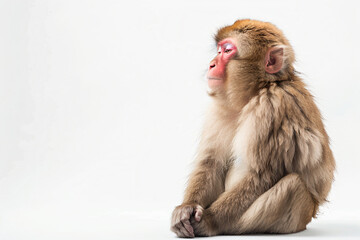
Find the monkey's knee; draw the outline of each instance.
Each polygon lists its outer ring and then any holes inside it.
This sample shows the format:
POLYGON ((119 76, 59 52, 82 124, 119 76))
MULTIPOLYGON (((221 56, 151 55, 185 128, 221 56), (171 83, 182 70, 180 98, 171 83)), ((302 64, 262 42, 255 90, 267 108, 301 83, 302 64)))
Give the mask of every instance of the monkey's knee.
POLYGON ((306 187, 297 174, 289 174, 281 179, 278 183, 258 198, 243 215, 239 223, 239 227, 242 233, 259 233, 263 232, 278 233, 289 233, 301 231, 305 229, 307 224, 310 222, 313 215, 315 206, 311 196, 306 187))
POLYGON ((278 207, 282 207, 286 210, 279 215, 279 222, 273 226, 271 230, 275 232, 284 233, 288 233, 301 231, 306 229, 306 226, 311 220, 315 210, 315 205, 313 200, 305 185, 302 181, 299 175, 293 173, 288 175, 285 177, 281 187, 284 189, 284 195, 282 196, 281 203, 278 207))

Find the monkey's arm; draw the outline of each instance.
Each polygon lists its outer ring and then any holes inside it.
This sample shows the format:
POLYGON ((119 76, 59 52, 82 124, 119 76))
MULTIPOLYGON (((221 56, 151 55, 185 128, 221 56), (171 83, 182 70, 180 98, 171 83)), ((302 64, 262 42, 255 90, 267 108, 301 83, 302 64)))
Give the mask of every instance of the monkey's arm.
POLYGON ((213 157, 206 157, 198 162, 194 170, 190 176, 188 185, 186 189, 183 204, 191 204, 195 203, 205 208, 207 208, 211 203, 217 199, 220 194, 224 191, 224 183, 225 173, 224 168, 220 162, 215 160, 213 157))
POLYGON ((209 236, 224 233, 226 233, 228 228, 231 229, 233 223, 236 223, 236 219, 240 219, 241 215, 246 211, 255 200, 273 186, 276 182, 276 180, 266 179, 254 172, 249 172, 240 182, 231 189, 221 194, 217 200, 212 203, 210 207, 204 210, 201 221, 197 222, 192 219, 191 223, 197 236, 209 236))
POLYGON ((196 166, 189 179, 189 183, 186 189, 183 203, 175 208, 172 215, 171 229, 179 236, 184 237, 195 237, 193 229, 190 223, 190 219, 193 215, 196 221, 200 221, 204 208, 208 207, 211 203, 217 199, 220 194, 224 191, 225 168, 217 161, 212 157, 200 157, 196 166))

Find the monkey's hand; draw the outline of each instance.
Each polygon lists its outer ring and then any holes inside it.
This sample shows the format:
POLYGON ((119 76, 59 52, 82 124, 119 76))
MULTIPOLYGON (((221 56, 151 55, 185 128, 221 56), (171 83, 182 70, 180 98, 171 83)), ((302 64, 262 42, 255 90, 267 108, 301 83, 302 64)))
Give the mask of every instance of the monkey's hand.
POLYGON ((194 219, 198 222, 202 219, 203 209, 200 205, 196 204, 184 204, 177 206, 174 210, 172 215, 171 226, 171 230, 175 233, 176 233, 178 237, 189 237, 187 238, 195 237, 194 232, 194 230, 190 222, 191 217, 192 218, 194 219))
POLYGON ((191 226, 193 227, 193 231, 195 236, 213 236, 218 234, 218 230, 217 225, 215 221, 215 219, 213 215, 209 210, 210 209, 207 209, 203 210, 201 219, 196 218, 196 215, 191 217, 190 220, 191 226))

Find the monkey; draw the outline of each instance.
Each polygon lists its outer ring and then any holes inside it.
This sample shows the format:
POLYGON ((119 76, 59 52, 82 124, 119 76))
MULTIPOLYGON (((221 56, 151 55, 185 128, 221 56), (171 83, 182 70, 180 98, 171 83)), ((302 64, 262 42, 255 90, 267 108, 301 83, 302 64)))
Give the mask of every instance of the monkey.
POLYGON ((208 94, 212 100, 201 134, 193 169, 189 177, 182 204, 173 209, 171 221, 171 229, 177 236, 190 238, 199 236, 232 235, 260 233, 293 233, 305 230, 308 223, 317 216, 319 206, 325 202, 334 179, 335 161, 330 147, 329 138, 323 124, 321 114, 299 73, 294 68, 295 55, 292 47, 280 29, 271 23, 248 19, 236 20, 232 25, 220 28, 214 38, 218 53, 208 66, 207 81, 209 89, 208 94))

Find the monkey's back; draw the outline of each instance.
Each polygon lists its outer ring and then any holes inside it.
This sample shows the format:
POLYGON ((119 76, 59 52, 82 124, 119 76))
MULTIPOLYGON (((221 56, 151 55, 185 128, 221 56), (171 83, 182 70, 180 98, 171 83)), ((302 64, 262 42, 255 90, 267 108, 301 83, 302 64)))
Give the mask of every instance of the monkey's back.
POLYGON ((320 204, 324 202, 329 192, 334 178, 335 162, 332 152, 330 148, 329 138, 324 127, 321 114, 314 101, 313 97, 307 89, 300 77, 294 76, 291 81, 285 81, 275 84, 274 91, 269 86, 268 91, 276 95, 281 95, 282 103, 285 113, 279 120, 282 126, 278 129, 289 130, 289 137, 291 137, 294 145, 294 151, 293 158, 284 159, 285 169, 288 173, 295 172, 301 176, 302 181, 306 184, 316 203, 320 204))

